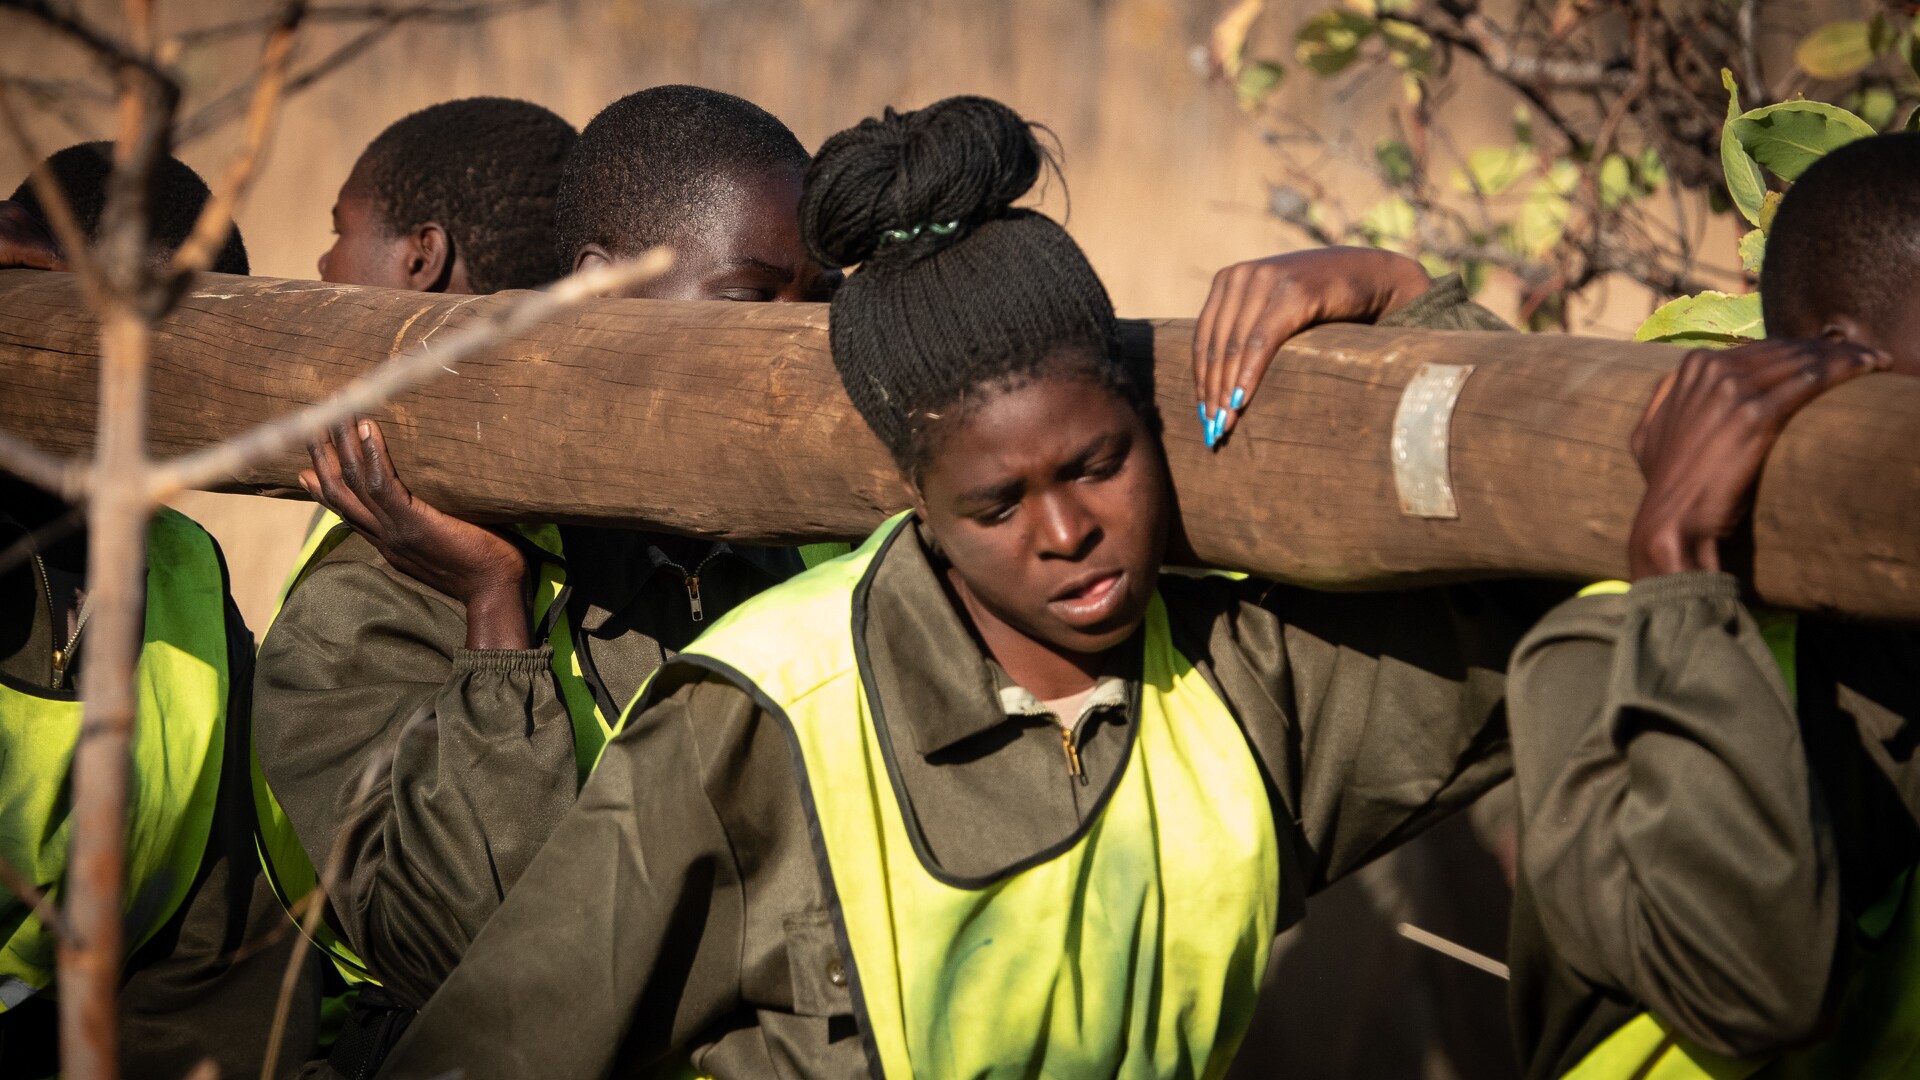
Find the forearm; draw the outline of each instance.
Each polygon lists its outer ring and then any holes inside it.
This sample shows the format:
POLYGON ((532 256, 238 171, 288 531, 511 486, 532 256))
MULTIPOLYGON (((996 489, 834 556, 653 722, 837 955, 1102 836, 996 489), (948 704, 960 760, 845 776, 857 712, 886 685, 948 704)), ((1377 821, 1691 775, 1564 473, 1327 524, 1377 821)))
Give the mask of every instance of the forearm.
POLYGON ((1806 767, 1798 722, 1765 645, 1739 605, 1733 580, 1723 575, 1687 574, 1647 579, 1626 595, 1574 600, 1548 617, 1516 650, 1508 698, 1524 821, 1522 865, 1555 952, 1592 982, 1630 996, 1692 1040, 1722 1053, 1768 1053, 1806 1037, 1817 1025, 1827 998, 1840 920, 1837 876, 1822 801, 1806 767))
POLYGON ((324 867, 338 846, 343 873, 331 905, 348 944, 398 993, 424 996, 439 983, 576 795, 577 777, 571 720, 556 690, 549 649, 472 652, 459 647, 465 628, 460 608, 371 562, 324 563, 290 599, 261 654, 256 740, 262 768, 315 868, 324 867))

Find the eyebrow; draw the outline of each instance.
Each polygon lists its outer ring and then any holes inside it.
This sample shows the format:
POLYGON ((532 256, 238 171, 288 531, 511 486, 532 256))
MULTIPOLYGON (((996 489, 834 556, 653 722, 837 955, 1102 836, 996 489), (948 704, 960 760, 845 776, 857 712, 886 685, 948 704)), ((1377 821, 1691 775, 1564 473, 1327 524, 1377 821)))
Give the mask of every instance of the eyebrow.
POLYGON ((959 494, 960 501, 987 504, 995 504, 1006 501, 1019 494, 1025 487, 1024 481, 1018 479, 1003 483, 964 491, 959 494))
POLYGON ((784 281, 793 279, 794 274, 791 268, 783 267, 759 258, 751 256, 739 256, 729 262, 729 269, 748 268, 759 269, 784 281))

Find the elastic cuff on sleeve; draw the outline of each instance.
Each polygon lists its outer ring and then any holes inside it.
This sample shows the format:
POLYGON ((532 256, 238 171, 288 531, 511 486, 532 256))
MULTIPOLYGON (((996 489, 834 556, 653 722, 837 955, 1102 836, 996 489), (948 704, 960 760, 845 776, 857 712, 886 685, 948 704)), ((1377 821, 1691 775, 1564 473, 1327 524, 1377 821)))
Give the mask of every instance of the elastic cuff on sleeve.
POLYGON ((1720 571, 1695 570, 1641 579, 1633 584, 1627 595, 1630 603, 1645 606, 1677 601, 1706 600, 1720 600, 1737 601, 1741 598, 1738 580, 1732 574, 1720 571))
POLYGON ((1377 325, 1388 327, 1403 327, 1420 328, 1428 326, 1439 314, 1467 303, 1470 299, 1463 279, 1459 273, 1450 273, 1434 281, 1428 290, 1401 308, 1379 319, 1377 325))
POLYGON ((543 645, 537 648, 522 650, 497 649, 483 650, 460 649, 456 652, 454 666, 456 672, 475 671, 514 674, 532 674, 546 670, 552 663, 552 649, 550 645, 543 645))

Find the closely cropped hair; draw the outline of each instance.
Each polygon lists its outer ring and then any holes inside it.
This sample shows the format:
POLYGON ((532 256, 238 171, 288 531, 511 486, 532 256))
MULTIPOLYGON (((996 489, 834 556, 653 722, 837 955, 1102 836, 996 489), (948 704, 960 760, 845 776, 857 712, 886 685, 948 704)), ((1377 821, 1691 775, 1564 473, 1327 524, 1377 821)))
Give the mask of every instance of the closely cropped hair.
POLYGON ((538 287, 556 279, 569 269, 554 257, 555 202, 564 162, 577 137, 574 127, 550 110, 525 101, 492 96, 444 102, 412 113, 388 127, 363 151, 359 167, 370 191, 377 219, 392 237, 433 221, 447 230, 458 256, 464 259, 470 286, 479 293, 538 287))
POLYGON ((1811 166, 1788 191, 1769 228, 1761 285, 1764 319, 1769 336, 1814 338, 1836 317, 1848 316, 1870 327, 1887 327, 1911 301, 1920 273, 1920 133, 1899 133, 1862 139, 1835 150, 1811 166))
POLYGON ((776 174, 801 176, 810 160, 803 146, 782 122, 755 104, 729 94, 693 86, 667 84, 630 94, 609 105, 587 125, 566 165, 557 212, 560 257, 571 268, 580 250, 594 243, 615 257, 630 257, 658 244, 669 243, 700 224, 715 191, 729 180, 776 174))
MULTIPOLYGON (((170 260, 177 249, 185 243, 212 192, 195 170, 170 155, 155 166, 148 187, 150 226, 149 250, 154 261, 170 260)), ((73 145, 50 156, 46 162, 89 240, 96 240, 107 197, 107 182, 112 170, 113 143, 101 141, 73 145)), ((244 275, 250 271, 246 249, 237 224, 231 227, 225 241, 209 268, 215 272, 244 275)), ((30 179, 24 180, 9 198, 21 205, 51 233, 51 224, 30 179)))
POLYGON ((1104 286, 1078 246, 1060 225, 1035 211, 1011 208, 1053 161, 1021 116, 996 100, 957 96, 907 114, 889 111, 830 138, 815 157, 801 199, 801 229, 813 255, 828 267, 859 266, 833 298, 830 336, 833 359, 852 402, 902 468, 916 473, 926 464, 933 422, 963 412, 985 392, 1055 373, 1085 377, 1107 387, 1151 419, 1150 390, 1117 356, 1115 312, 1104 286))

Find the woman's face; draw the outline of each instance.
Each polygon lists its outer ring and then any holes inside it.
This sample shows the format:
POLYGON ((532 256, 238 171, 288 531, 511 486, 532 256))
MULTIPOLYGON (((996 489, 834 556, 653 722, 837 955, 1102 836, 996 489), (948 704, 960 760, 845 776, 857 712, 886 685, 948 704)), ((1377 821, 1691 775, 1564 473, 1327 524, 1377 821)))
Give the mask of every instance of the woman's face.
POLYGON ((917 509, 970 596, 975 618, 989 617, 1054 650, 1083 655, 1100 653, 1124 641, 1143 620, 1163 558, 1168 514, 1166 476, 1160 445, 1141 416, 1111 390, 1083 377, 1043 377, 999 393, 950 422, 951 430, 937 432, 936 451, 916 487, 917 509))

